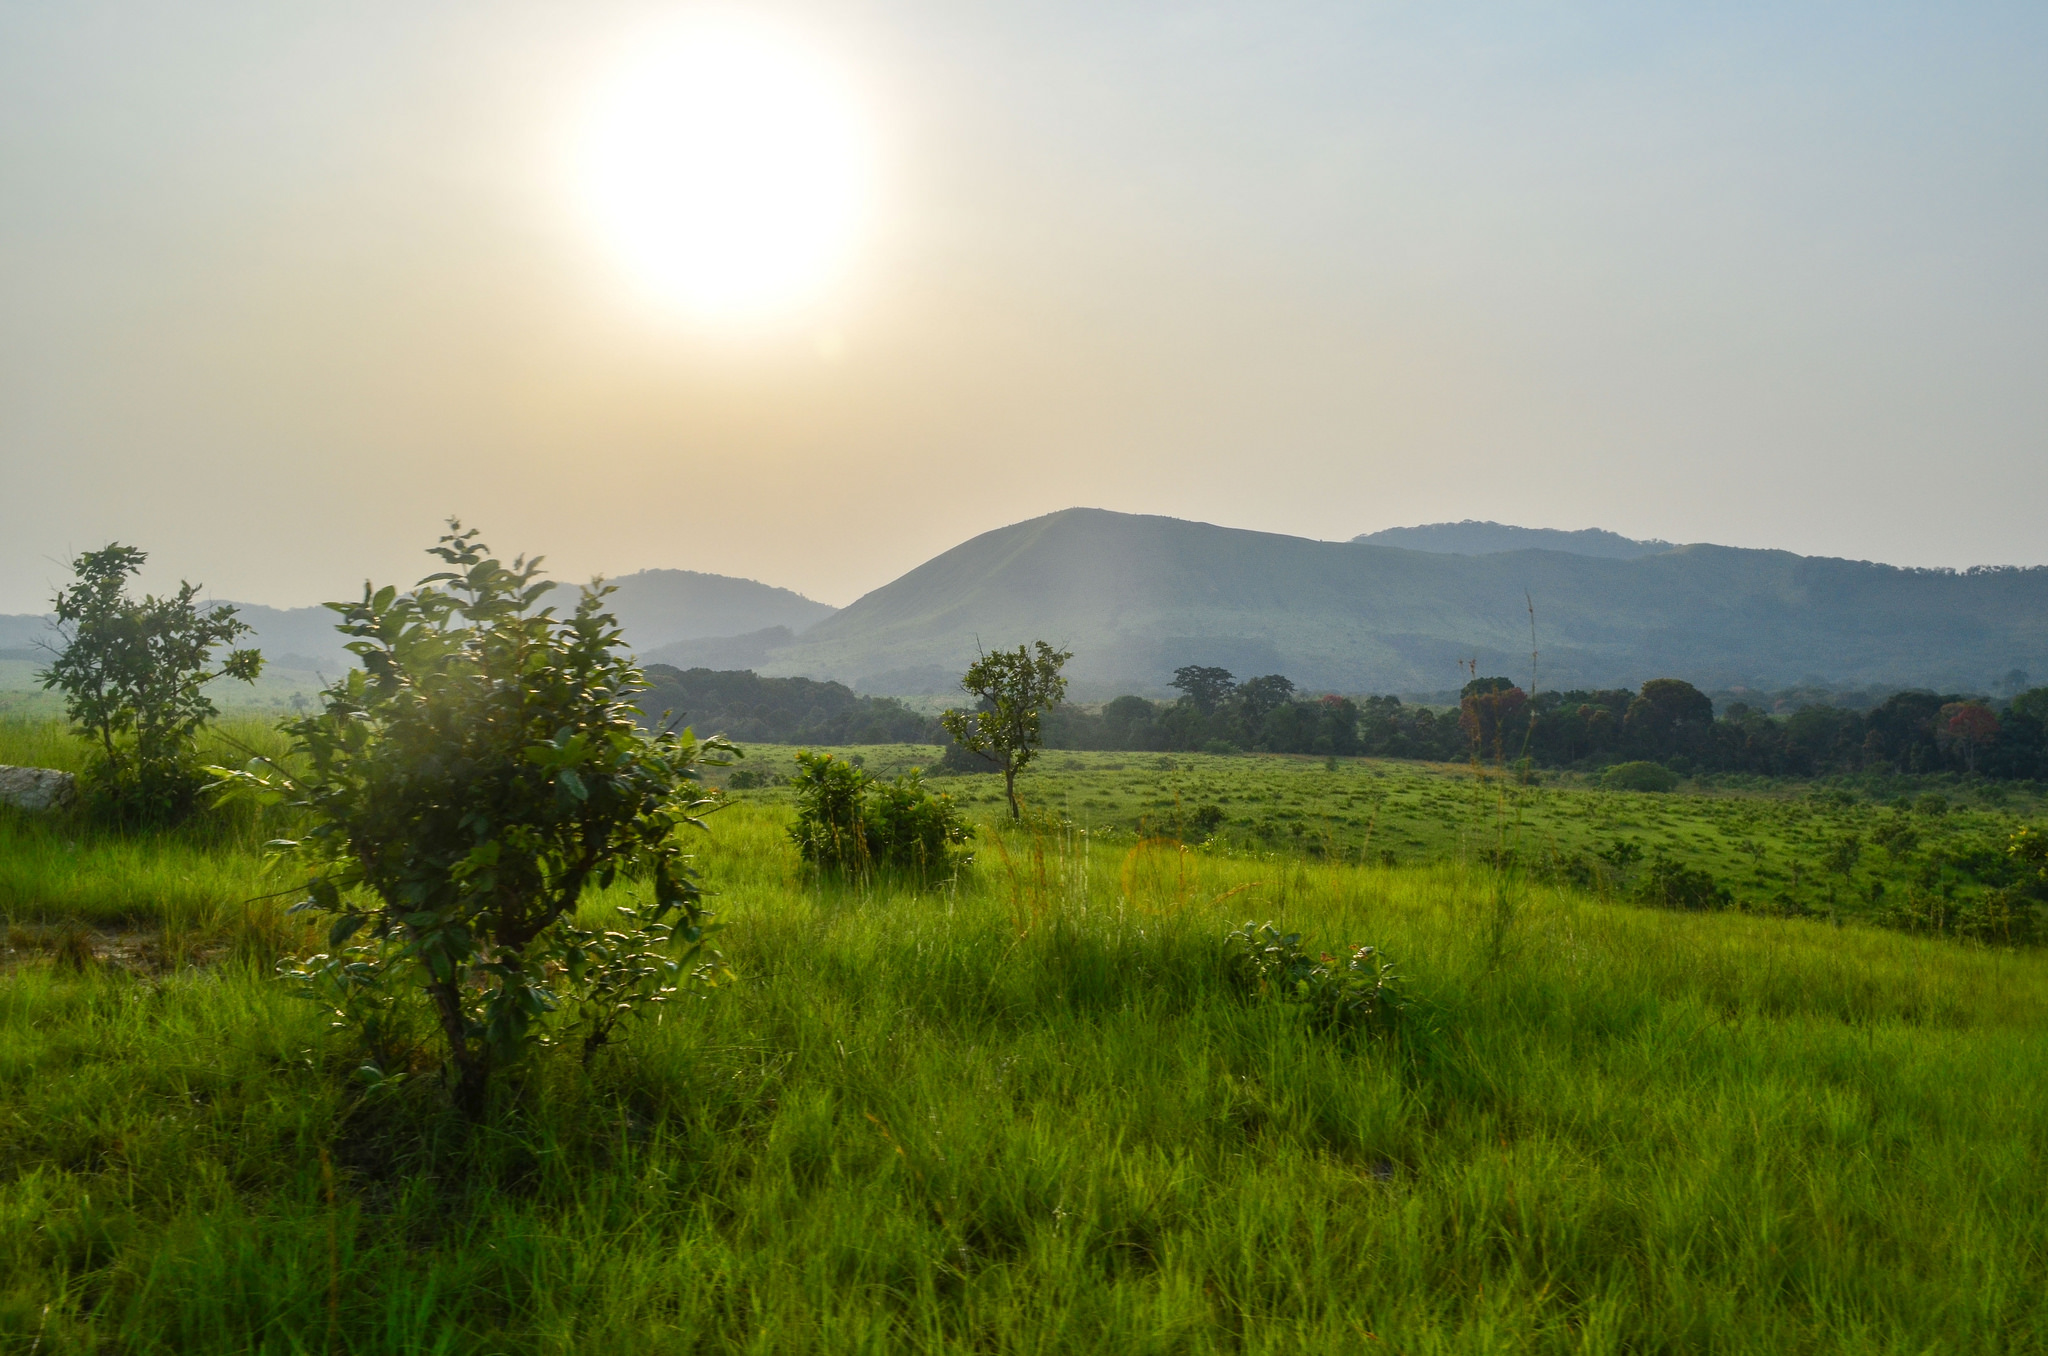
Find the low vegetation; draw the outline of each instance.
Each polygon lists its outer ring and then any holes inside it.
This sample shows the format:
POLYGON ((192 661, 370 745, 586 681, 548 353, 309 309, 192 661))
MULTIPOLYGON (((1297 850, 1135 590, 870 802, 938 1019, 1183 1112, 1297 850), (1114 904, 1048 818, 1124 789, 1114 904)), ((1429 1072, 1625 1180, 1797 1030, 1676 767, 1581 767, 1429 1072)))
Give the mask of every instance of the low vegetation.
MULTIPOLYGON (((1139 755, 1051 751, 1036 765, 1025 789, 1027 808, 1125 845, 1152 840, 1200 844, 1208 854, 1415 865, 1452 860, 1487 861, 1620 903, 1654 900, 1669 892, 1648 882, 1661 859, 1705 876, 1712 884, 1694 897, 1753 914, 1828 919, 2012 944, 2048 938, 2041 916, 2048 892, 2022 830, 2048 816, 2048 803, 2033 787, 1953 776, 1866 776, 1809 781, 1730 776, 1685 780, 1668 792, 1615 790, 1602 774, 1547 774, 1535 783, 1490 768, 1405 761, 1193 754, 1139 755)), ((747 799, 779 803, 792 751, 760 747, 750 751, 747 799)), ((1001 789, 992 777, 962 777, 946 784, 967 815, 1007 812, 1001 789)), ((881 775, 934 761, 938 748, 874 746, 848 753, 881 775)))
MULTIPOLYGON (((843 887, 804 872, 781 805, 739 803, 715 816, 698 864, 729 926, 720 939, 736 981, 638 1022, 586 1066, 570 1049, 542 1055, 514 1115, 477 1131, 436 1120, 428 1088, 366 1086, 355 1048, 260 959, 155 971, 18 962, 0 990, 0 1092, 15 1113, 0 1123, 0 1333, 21 1350, 223 1351, 1132 1350, 1756 1351, 2027 1350, 2048 1341, 2039 1155, 2048 1144, 2048 960, 1817 922, 1618 907, 1468 863, 1391 867, 1165 848, 991 821, 973 869, 934 891, 888 880, 843 887), (1336 1040, 1299 1005, 1248 989, 1222 940, 1246 915, 1398 959, 1404 1007, 1383 1034, 1336 1040)), ((581 906, 586 927, 643 895, 622 881, 581 906)))
POLYGON ((789 834, 803 860, 815 870, 863 880, 878 872, 905 873, 924 883, 943 880, 972 856, 964 847, 970 835, 964 819, 949 796, 929 790, 915 766, 887 781, 870 776, 855 763, 826 753, 800 751, 796 756, 798 771, 791 779, 795 812, 789 834))

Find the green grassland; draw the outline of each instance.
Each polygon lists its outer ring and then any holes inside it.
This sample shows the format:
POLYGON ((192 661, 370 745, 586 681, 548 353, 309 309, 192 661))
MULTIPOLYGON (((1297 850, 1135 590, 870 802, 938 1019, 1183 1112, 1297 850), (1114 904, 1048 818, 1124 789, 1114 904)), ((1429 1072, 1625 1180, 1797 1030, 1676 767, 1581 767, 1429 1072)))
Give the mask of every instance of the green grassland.
MULTIPOLYGON (((1327 760, 1278 756, 1045 752, 1021 785, 1033 807, 1099 835, 1204 840, 1211 851, 1398 863, 1507 858, 1534 875, 1569 880, 1603 896, 1625 896, 1658 854, 1713 875, 1739 906, 1754 911, 1894 922, 1916 900, 1967 907, 1996 879, 2012 831, 2044 817, 2038 789, 1940 779, 1872 779, 1854 787, 1741 779, 1664 794, 1605 790, 1594 779, 1551 775, 1532 787, 1489 768, 1382 760, 1327 760)), ((844 752, 882 776, 938 762, 937 748, 874 746, 844 752)), ((934 782, 977 814, 995 816, 1002 802, 999 780, 990 774, 934 782)), ((761 747, 742 766, 778 782, 793 766, 793 749, 761 747)), ((788 795, 772 787, 737 793, 774 802, 788 795)))
MULTIPOLYGON (((207 693, 223 711, 235 713, 269 713, 274 717, 294 710, 294 702, 309 703, 331 678, 311 670, 268 665, 252 684, 226 680, 210 683, 207 693)), ((0 657, 0 720, 25 721, 58 719, 63 713, 62 696, 43 689, 35 675, 47 665, 46 661, 0 657)))
MULTIPOLYGON (((1505 832, 1564 853, 1629 833, 1738 871, 1754 857, 1724 840, 1771 833, 1764 863, 1896 811, 1787 788, 1658 797, 1473 778, 1470 770, 1240 758, 1052 754, 1026 784, 1036 818, 1007 827, 990 778, 947 779, 980 822, 974 864, 937 885, 810 879, 789 847, 784 791, 734 791, 699 844, 736 981, 664 1011, 590 1066, 550 1055, 488 1129, 451 1125, 426 1083, 371 1095, 320 1013, 271 976, 271 962, 312 939, 282 908, 292 875, 259 847, 283 825, 246 811, 174 833, 114 839, 73 822, 0 814, 0 908, 12 919, 0 985, 0 1349, 43 1352, 2023 1352, 2048 1348, 2048 955, 1805 918, 1640 909, 1492 854, 1505 832), (1332 1036, 1234 987, 1218 956, 1226 927, 1269 916, 1324 947, 1380 944, 1403 973, 1409 1007, 1391 1037, 1332 1036), (79 921, 161 937, 151 956, 68 969, 43 934, 79 921), (1206 847, 1171 841, 1172 810, 1213 803, 1227 815, 1206 847)), ((76 758, 47 723, 0 722, 0 763, 76 758)), ((1930 834, 1994 834, 2032 805, 1988 806, 1958 792, 1930 834)), ((258 721, 226 726, 222 756, 275 740, 258 721)), ((857 751, 876 772, 921 756, 902 747, 857 751)), ((589 919, 632 896, 624 884, 586 902, 589 919)), ((779 769, 791 750, 754 749, 744 767, 779 769)))

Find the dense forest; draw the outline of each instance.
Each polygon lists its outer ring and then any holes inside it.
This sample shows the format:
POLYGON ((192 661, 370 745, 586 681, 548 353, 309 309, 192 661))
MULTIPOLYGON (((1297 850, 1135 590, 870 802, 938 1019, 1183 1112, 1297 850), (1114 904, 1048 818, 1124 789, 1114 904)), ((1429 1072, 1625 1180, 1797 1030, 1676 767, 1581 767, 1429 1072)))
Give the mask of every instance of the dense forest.
POLYGON ((692 726, 701 734, 723 734, 741 743, 814 744, 936 743, 941 737, 935 720, 912 711, 894 698, 859 695, 841 683, 799 678, 766 678, 749 671, 684 670, 653 663, 645 668, 650 688, 636 700, 651 721, 669 720, 692 726))
POLYGON ((2048 778, 2048 688, 2033 688, 2000 705, 1977 695, 1897 692, 1866 711, 1812 704, 1780 717, 1735 701, 1717 716, 1712 700, 1686 681, 1664 677, 1630 690, 1543 692, 1532 699, 1507 677, 1478 678, 1466 685, 1455 711, 1405 704, 1398 697, 1303 696, 1278 674, 1237 681, 1226 670, 1191 666, 1177 671, 1180 699, 1169 704, 1122 696, 1095 713, 1059 710, 1046 723, 1047 745, 1076 748, 1287 752, 1448 760, 1472 757, 1558 768, 1595 768, 1623 761, 1655 761, 1681 774, 1716 772, 1808 776, 1863 772, 1912 774, 1951 771, 2000 778, 2048 778))
MULTIPOLYGON (((1386 696, 1352 697, 1303 693, 1280 674, 1239 680, 1221 667, 1187 666, 1176 672, 1177 701, 1122 696, 1094 710, 1065 705, 1046 714, 1042 730, 1046 747, 1081 750, 1265 752, 1457 761, 1473 757, 1512 763, 1527 758, 1536 767, 1592 769, 1627 761, 1654 761, 1680 774, 1737 773, 1778 776, 1958 772, 1997 779, 2048 779, 2048 688, 2032 688, 2003 703, 1962 693, 1896 692, 1865 711, 1815 703, 1780 716, 1734 701, 1717 713, 1712 699, 1681 679, 1662 678, 1634 690, 1541 692, 1532 699, 1507 677, 1479 678, 1465 685, 1458 708, 1433 708, 1386 696)), ((892 698, 861 695, 836 682, 652 665, 642 708, 745 742, 789 744, 945 743, 937 722, 892 698)), ((946 770, 984 770, 981 761, 950 748, 942 764, 946 770)))

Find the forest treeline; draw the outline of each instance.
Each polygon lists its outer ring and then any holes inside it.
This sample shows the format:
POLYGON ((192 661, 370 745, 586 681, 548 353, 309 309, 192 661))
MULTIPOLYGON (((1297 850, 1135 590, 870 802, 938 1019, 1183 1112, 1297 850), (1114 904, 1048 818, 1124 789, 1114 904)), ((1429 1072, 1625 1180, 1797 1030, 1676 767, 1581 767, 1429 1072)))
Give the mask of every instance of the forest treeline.
POLYGON ((1177 672, 1174 684, 1183 694, 1173 703, 1122 696, 1095 713, 1059 709, 1046 720, 1049 747, 1177 751, 1252 749, 1275 752, 1456 761, 1472 757, 1552 768, 1596 768, 1628 761, 1653 761, 1685 775, 1722 771, 1777 776, 1815 776, 1864 772, 1919 774, 1949 771, 2012 779, 2048 778, 2048 688, 2033 688, 2002 704, 1977 696, 1916 691, 1896 692, 1866 712, 1815 704, 1780 717, 1737 701, 1718 714, 1710 697, 1681 679, 1655 678, 1637 689, 1527 693, 1505 676, 1467 682, 1455 710, 1408 704, 1393 696, 1349 697, 1298 694, 1286 677, 1271 675, 1238 681, 1225 670, 1190 666, 1177 672))
POLYGON ((937 719, 914 712, 897 699, 857 694, 841 683, 803 678, 763 677, 751 671, 685 670, 657 663, 644 668, 650 688, 635 701, 652 720, 666 717, 694 727, 701 734, 719 733, 738 742, 832 745, 941 742, 937 719))
MULTIPOLYGON (((1528 693, 1506 677, 1479 678, 1467 684, 1455 709, 1405 703, 1395 696, 1352 697, 1303 693, 1282 675, 1238 679, 1224 668, 1187 666, 1175 673, 1175 701, 1125 695, 1094 709, 1060 705, 1043 717, 1043 744, 1052 749, 1223 753, 1239 751, 1460 761, 1474 756, 1511 763, 1527 758, 1535 767, 1593 769, 1629 761, 1655 761, 1683 775, 1727 772, 1777 776, 1958 772, 2002 779, 2048 779, 2048 688, 2034 688, 2004 702, 1968 695, 1904 690, 1863 711, 1817 703, 1780 716, 1735 701, 1718 712, 1709 697, 1681 679, 1657 678, 1639 688, 1528 693)), ((837 682, 652 665, 642 708, 745 742, 793 744, 949 743, 938 722, 893 698, 862 695, 837 682)), ((951 747, 941 766, 949 770, 983 770, 979 761, 951 747)))

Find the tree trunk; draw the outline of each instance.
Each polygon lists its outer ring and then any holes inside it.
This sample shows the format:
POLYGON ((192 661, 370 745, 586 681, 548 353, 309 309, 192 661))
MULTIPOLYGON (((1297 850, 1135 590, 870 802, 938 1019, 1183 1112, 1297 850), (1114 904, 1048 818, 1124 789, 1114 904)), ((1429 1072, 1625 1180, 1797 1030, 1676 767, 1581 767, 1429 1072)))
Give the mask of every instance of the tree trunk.
POLYGON ((1005 791, 1013 821, 1021 820, 1021 814, 1014 788, 1016 769, 1013 765, 1006 764, 1004 768, 1005 784, 1005 791))
POLYGON ((438 982, 430 983, 429 988, 456 1073, 451 1093, 458 1113, 470 1120, 480 1119, 484 1111, 490 1069, 487 1053, 472 1046, 462 1011, 459 991, 454 982, 438 982))

